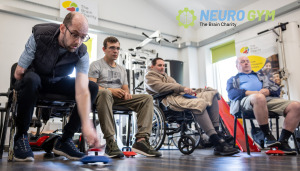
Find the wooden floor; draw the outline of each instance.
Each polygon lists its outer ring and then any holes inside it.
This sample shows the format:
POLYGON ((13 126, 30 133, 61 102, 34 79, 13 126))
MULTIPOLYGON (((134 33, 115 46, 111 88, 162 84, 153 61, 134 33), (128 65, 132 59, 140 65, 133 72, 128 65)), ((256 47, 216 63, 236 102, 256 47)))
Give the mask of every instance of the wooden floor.
POLYGON ((104 166, 98 165, 99 166, 85 165, 78 161, 70 161, 63 157, 47 157, 44 152, 34 152, 35 156, 35 162, 7 162, 7 152, 5 152, 0 165, 0 170, 3 171, 9 170, 18 171, 36 170, 34 171, 46 171, 81 170, 109 170, 132 171, 173 171, 186 170, 184 171, 193 170, 229 170, 233 171, 240 170, 264 170, 281 171, 300 170, 300 155, 296 156, 267 156, 264 152, 260 153, 251 153, 251 157, 246 154, 248 153, 240 153, 230 157, 214 156, 212 149, 196 149, 192 155, 183 155, 177 150, 161 150, 163 157, 157 158, 146 157, 139 155, 134 158, 130 158, 114 159, 111 165, 104 166))

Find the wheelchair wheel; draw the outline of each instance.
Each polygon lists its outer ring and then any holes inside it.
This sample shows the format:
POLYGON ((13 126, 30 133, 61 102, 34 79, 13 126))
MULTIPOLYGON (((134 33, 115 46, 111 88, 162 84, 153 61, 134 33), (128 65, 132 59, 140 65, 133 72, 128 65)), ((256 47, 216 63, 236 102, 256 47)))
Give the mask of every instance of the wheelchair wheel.
POLYGON ((155 150, 159 150, 161 147, 164 141, 166 135, 166 131, 165 118, 164 114, 160 108, 156 105, 154 105, 154 113, 152 123, 152 131, 149 139, 150 143, 150 144, 155 150))
MULTIPOLYGON (((195 147, 198 147, 201 141, 201 132, 202 132, 199 126, 199 124, 193 121, 192 123, 188 124, 187 123, 187 128, 185 132, 184 133, 189 136, 193 138, 195 142, 195 147)), ((178 144, 181 137, 181 133, 180 132, 178 133, 173 134, 172 139, 173 142, 176 147, 179 148, 178 144)))
POLYGON ((195 147, 195 142, 194 138, 190 137, 192 136, 186 135, 181 135, 183 136, 179 139, 178 143, 178 147, 181 153, 186 154, 184 155, 188 155, 190 154, 195 150, 196 146, 195 147))

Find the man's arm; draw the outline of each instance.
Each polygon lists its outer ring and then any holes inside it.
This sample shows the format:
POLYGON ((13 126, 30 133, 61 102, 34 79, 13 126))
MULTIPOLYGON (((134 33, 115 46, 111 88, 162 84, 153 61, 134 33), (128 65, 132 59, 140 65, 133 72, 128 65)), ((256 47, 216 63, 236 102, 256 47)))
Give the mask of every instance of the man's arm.
MULTIPOLYGON (((119 98, 123 98, 125 93, 125 91, 123 89, 119 88, 106 88, 111 91, 112 95, 119 98)), ((94 82, 97 83, 97 78, 89 77, 89 80, 94 82)), ((100 89, 105 89, 105 88, 98 85, 100 91, 100 89)))
POLYGON ((123 89, 126 93, 130 94, 129 88, 128 85, 122 85, 121 89, 123 89))
POLYGON ((128 85, 122 85, 121 89, 125 91, 123 99, 126 100, 132 99, 132 95, 130 93, 128 85))
POLYGON ((271 82, 267 76, 263 76, 265 77, 259 77, 263 82, 263 88, 262 90, 264 91, 260 92, 268 96, 279 97, 280 95, 281 90, 279 86, 277 85, 272 81, 271 82))
POLYGON ((254 94, 261 93, 265 95, 266 97, 267 95, 268 94, 264 91, 262 91, 264 89, 261 89, 261 91, 252 91, 248 91, 250 90, 245 91, 245 96, 248 96, 254 94))
POLYGON ((90 112, 91 108, 90 98, 90 94, 89 90, 88 85, 89 84, 88 77, 86 74, 79 72, 76 73, 75 88, 75 93, 76 91, 75 97, 77 104, 78 112, 81 120, 82 126, 82 130, 83 134, 87 140, 87 141, 90 146, 94 146, 95 148, 99 147, 99 139, 97 138, 97 134, 91 121, 89 117, 90 112))
POLYGON ((148 72, 146 76, 145 77, 145 83, 148 88, 152 91, 158 93, 160 93, 173 90, 176 94, 177 93, 183 92, 185 87, 184 87, 177 83, 176 83, 175 79, 173 83, 167 83, 163 82, 160 77, 156 75, 158 74, 154 72, 148 72))
POLYGON ((24 74, 26 70, 26 69, 18 65, 17 65, 14 75, 15 79, 17 80, 21 80, 22 79, 24 74))
POLYGON ((14 75, 15 79, 19 80, 23 78, 25 72, 28 67, 32 62, 34 58, 36 50, 36 43, 33 35, 32 33, 28 40, 26 44, 25 43, 25 48, 19 59, 18 64, 15 71, 14 75))
POLYGON ((227 89, 229 99, 232 100, 240 100, 244 97, 246 96, 246 90, 242 89, 236 88, 235 87, 233 84, 234 77, 230 77, 232 78, 228 79, 227 84, 226 91, 227 89))

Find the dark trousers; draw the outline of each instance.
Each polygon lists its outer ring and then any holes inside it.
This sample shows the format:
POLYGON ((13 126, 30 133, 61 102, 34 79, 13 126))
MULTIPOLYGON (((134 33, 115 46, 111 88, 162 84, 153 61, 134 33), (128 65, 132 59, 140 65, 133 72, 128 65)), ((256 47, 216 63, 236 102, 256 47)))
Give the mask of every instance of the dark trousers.
MULTIPOLYGON (((30 71, 24 75, 23 79, 17 82, 18 102, 17 116, 16 120, 17 132, 16 136, 19 136, 23 134, 27 134, 29 128, 33 113, 34 108, 38 98, 39 92, 52 93, 58 94, 65 95, 75 100, 75 78, 68 77, 64 78, 57 82, 50 82, 46 80, 42 80, 40 76, 34 72, 30 71)), ((69 119, 69 121, 64 128, 63 133, 64 131, 63 138, 69 138, 73 137, 74 133, 78 131, 81 126, 81 123, 77 108, 76 104, 69 119)), ((90 80, 89 85, 89 89, 91 96, 91 104, 93 104, 98 92, 98 85, 90 80)))

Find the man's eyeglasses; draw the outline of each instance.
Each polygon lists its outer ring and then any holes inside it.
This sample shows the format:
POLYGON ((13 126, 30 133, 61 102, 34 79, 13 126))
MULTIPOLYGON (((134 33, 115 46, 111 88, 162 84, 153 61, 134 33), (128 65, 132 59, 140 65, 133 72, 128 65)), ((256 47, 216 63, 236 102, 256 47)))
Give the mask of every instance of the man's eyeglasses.
POLYGON ((89 40, 90 39, 89 35, 84 36, 80 36, 77 34, 71 32, 66 25, 65 26, 70 33, 72 38, 77 40, 78 39, 80 38, 83 42, 85 42, 89 40))
POLYGON ((109 46, 111 47, 107 47, 111 50, 118 50, 119 52, 120 48, 121 47, 109 46))

